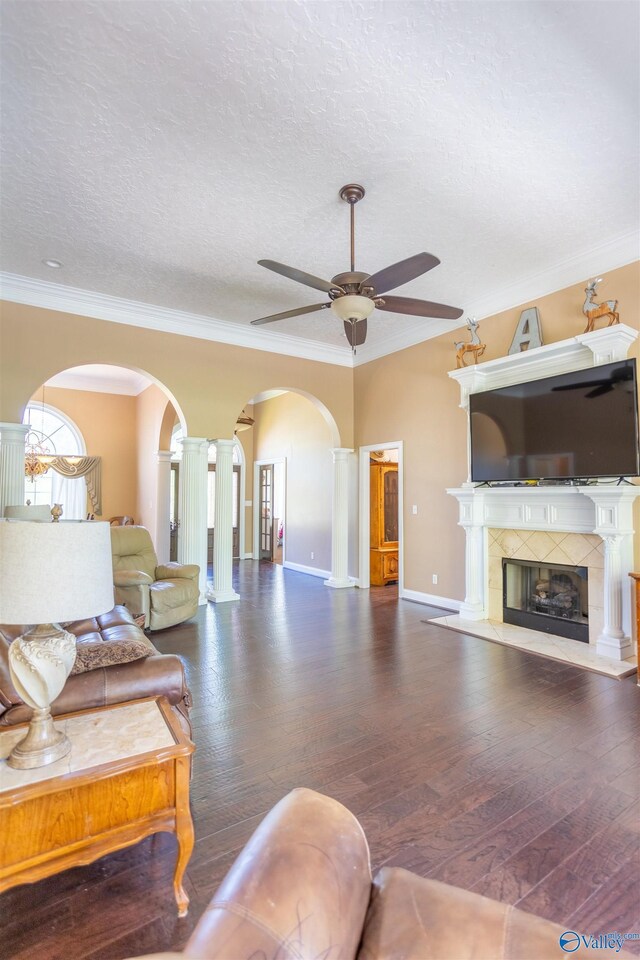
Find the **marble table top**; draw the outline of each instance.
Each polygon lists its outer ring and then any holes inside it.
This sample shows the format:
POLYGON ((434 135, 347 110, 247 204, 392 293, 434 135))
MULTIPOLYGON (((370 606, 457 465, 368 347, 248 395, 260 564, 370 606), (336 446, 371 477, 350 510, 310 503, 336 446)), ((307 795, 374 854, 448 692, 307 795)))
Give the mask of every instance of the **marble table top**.
POLYGON ((175 745, 175 739, 155 701, 140 701, 109 708, 103 708, 78 716, 54 720, 55 727, 65 732, 72 744, 70 753, 56 762, 30 770, 17 770, 8 766, 6 759, 16 743, 25 736, 26 726, 10 728, 0 733, 0 792, 39 782, 67 774, 79 772, 99 765, 129 758, 175 745))

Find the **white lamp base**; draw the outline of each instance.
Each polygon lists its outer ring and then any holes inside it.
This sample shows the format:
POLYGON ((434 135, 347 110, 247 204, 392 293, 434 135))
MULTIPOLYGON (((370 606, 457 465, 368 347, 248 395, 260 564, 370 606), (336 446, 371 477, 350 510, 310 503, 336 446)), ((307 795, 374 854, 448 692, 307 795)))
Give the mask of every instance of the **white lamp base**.
POLYGON ((49 708, 42 710, 36 709, 32 718, 27 735, 16 745, 7 759, 7 765, 17 769, 32 769, 52 763, 67 755, 71 749, 71 743, 63 732, 55 728, 49 708))
POLYGON ((55 728, 50 711, 50 703, 57 698, 62 690, 75 660, 76 648, 76 636, 50 624, 43 624, 13 641, 9 649, 9 666, 13 685, 25 703, 32 707, 34 712, 27 734, 15 747, 7 759, 8 765, 18 769, 31 769, 52 763, 69 753, 71 745, 65 734, 55 728))

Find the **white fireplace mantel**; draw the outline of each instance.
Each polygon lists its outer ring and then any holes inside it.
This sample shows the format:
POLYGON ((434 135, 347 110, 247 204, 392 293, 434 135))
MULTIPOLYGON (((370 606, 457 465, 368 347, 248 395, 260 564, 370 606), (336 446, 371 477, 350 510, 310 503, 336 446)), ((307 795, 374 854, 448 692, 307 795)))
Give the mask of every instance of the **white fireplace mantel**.
POLYGON ((621 661, 632 655, 631 616, 627 572, 633 567, 633 502, 640 494, 640 485, 595 484, 582 486, 538 487, 474 487, 470 485, 446 490, 460 502, 460 523, 466 534, 465 568, 466 582, 465 600, 460 609, 461 618, 475 621, 488 619, 488 587, 487 532, 491 528, 536 530, 572 533, 588 533, 600 536, 604 544, 603 629, 596 642, 596 652, 621 661))
POLYGON ((459 383, 461 391, 461 407, 468 408, 468 395, 514 384, 589 368, 594 366, 625 359, 631 346, 638 336, 638 331, 624 324, 617 325, 578 335, 568 339, 529 350, 451 371, 448 375, 459 383))
MULTIPOLYGON (((536 530, 599 535, 604 542, 604 627, 596 642, 596 652, 621 661, 632 655, 631 628, 631 606, 626 575, 633 567, 633 502, 640 494, 640 485, 603 483, 574 486, 475 486, 468 480, 462 487, 446 490, 459 501, 460 523, 466 534, 465 570, 466 592, 460 611, 460 618, 477 621, 488 619, 487 532, 490 528, 536 530)), ((556 343, 450 372, 449 376, 460 384, 462 408, 468 410, 469 394, 625 359, 639 332, 622 323, 556 343)))

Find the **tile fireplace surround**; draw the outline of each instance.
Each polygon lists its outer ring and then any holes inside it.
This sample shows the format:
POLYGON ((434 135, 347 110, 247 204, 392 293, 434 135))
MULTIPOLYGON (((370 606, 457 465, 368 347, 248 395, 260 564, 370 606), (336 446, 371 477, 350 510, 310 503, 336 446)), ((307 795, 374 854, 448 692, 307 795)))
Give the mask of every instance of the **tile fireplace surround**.
MULTIPOLYGON (((459 613, 460 620, 502 622, 502 582, 501 561, 503 557, 587 566, 589 571, 589 642, 597 654, 619 661, 632 657, 632 602, 628 574, 633 568, 633 502, 640 493, 640 485, 618 485, 608 482, 576 486, 561 485, 498 487, 475 486, 468 480, 462 487, 446 490, 460 502, 460 523, 466 534, 465 570, 466 594, 459 613)), ((463 409, 467 411, 469 394, 624 359, 639 333, 622 324, 475 366, 453 371, 449 375, 460 383, 463 409)))

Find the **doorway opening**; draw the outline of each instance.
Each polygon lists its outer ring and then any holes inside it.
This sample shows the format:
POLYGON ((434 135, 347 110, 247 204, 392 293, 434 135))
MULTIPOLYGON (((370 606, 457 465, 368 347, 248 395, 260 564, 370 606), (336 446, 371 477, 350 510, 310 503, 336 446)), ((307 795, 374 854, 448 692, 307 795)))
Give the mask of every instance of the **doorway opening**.
POLYGON ((399 597, 403 591, 403 441, 397 441, 361 446, 359 467, 360 479, 359 513, 360 531, 359 556, 359 584, 360 588, 379 587, 386 589, 397 587, 399 597))
POLYGON ((257 493, 257 503, 254 507, 254 555, 257 559, 280 564, 284 564, 285 547, 285 460, 276 460, 272 461, 256 461, 255 465, 256 475, 253 488, 257 493))

